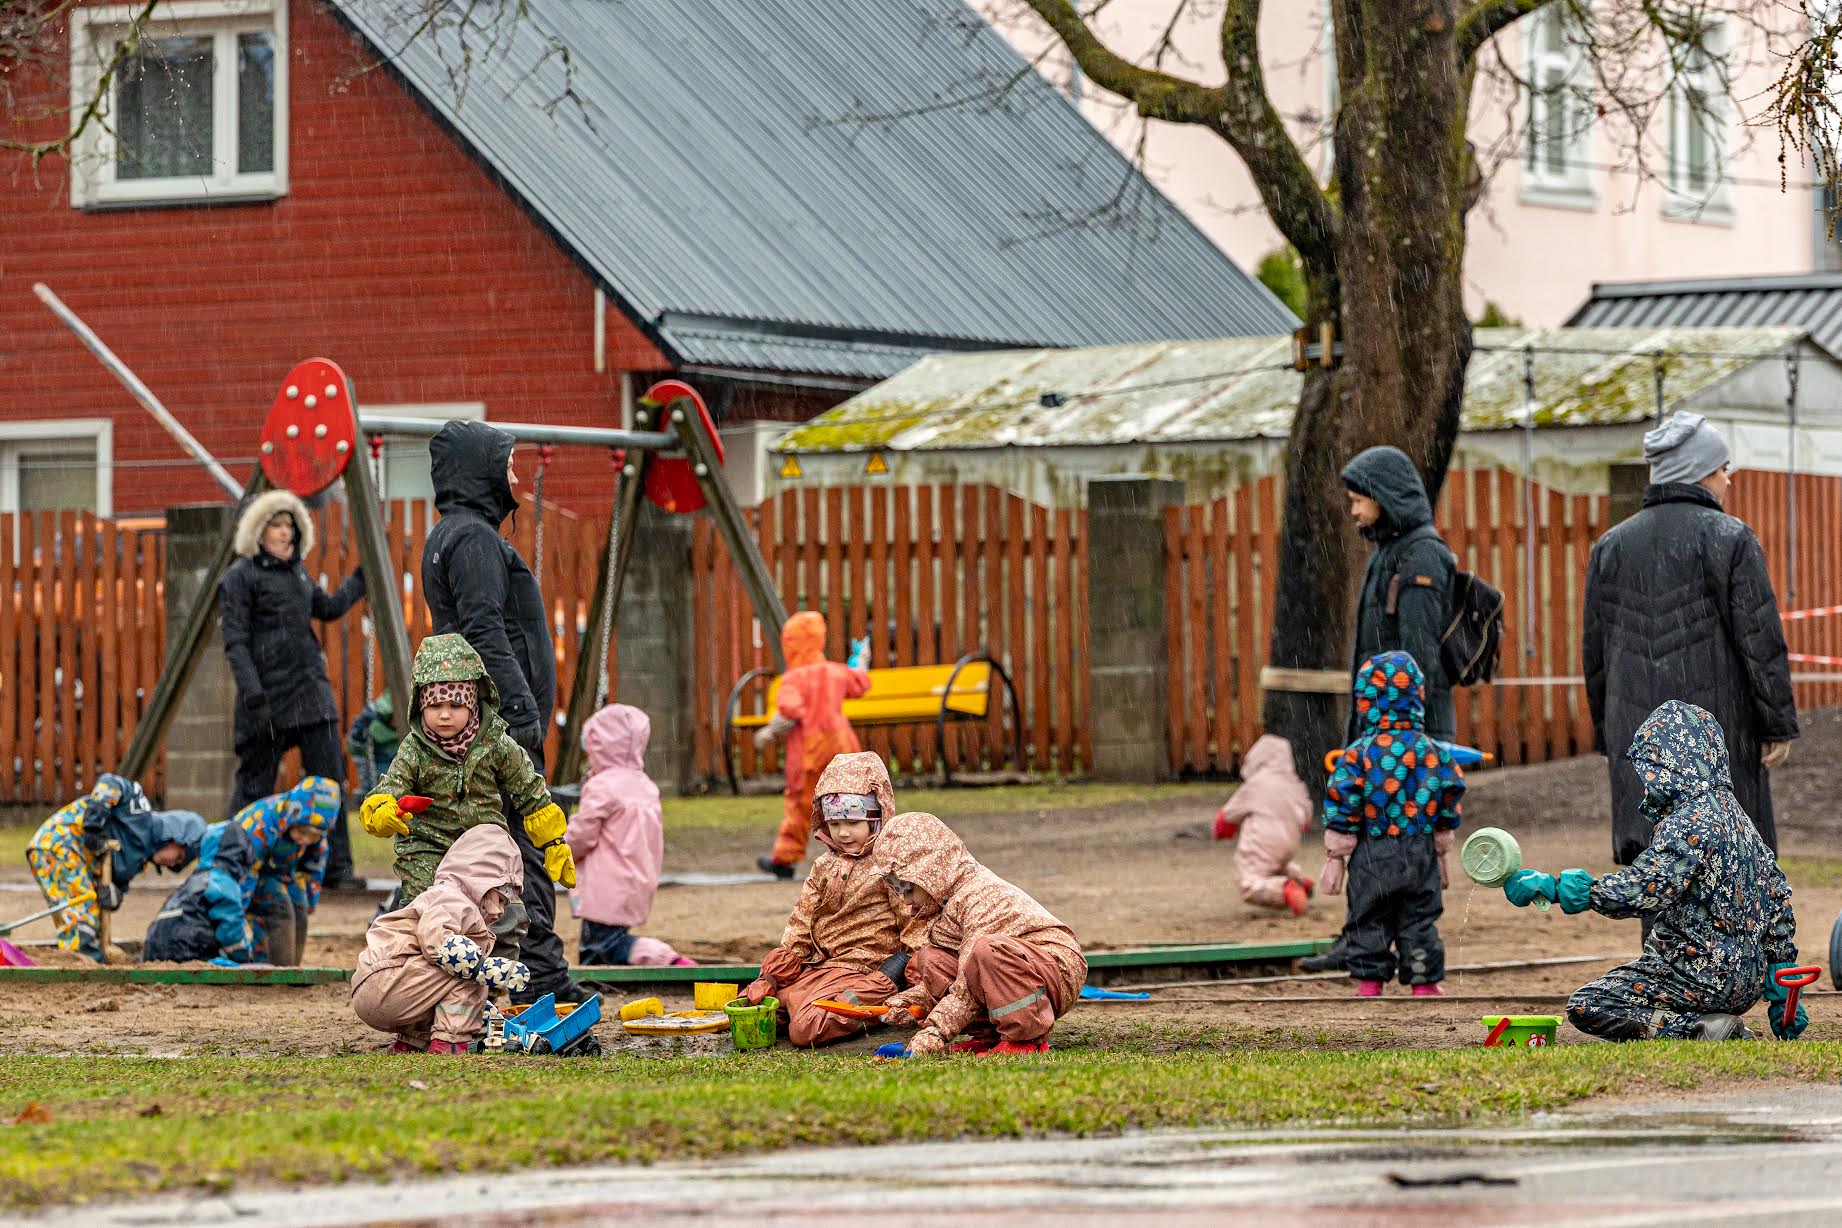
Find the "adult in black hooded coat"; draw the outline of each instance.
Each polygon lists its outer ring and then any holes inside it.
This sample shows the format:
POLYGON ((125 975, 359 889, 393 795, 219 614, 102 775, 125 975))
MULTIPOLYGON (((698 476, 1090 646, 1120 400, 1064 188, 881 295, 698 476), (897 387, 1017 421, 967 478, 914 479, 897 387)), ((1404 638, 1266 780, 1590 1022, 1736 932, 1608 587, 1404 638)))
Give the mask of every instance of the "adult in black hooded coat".
MULTIPOLYGON (((501 536, 500 527, 517 506, 511 467, 515 437, 478 421, 448 421, 431 440, 431 476, 439 519, 426 542, 422 567, 423 592, 432 614, 435 634, 460 633, 479 654, 500 696, 500 711, 512 737, 524 748, 541 775, 545 766, 545 736, 552 719, 556 693, 554 645, 539 582, 510 543, 501 536)), ((555 891, 542 856, 518 822, 509 825, 525 864, 522 900, 529 927, 518 943, 518 958, 530 970, 530 985, 515 998, 524 1002, 554 992, 560 1001, 576 1000, 562 944, 554 933, 555 891)), ((517 812, 507 801, 507 815, 517 812)))
POLYGON ((1583 664, 1597 748, 1609 758, 1613 801, 1613 856, 1619 865, 1629 865, 1648 846, 1653 831, 1641 812, 1645 789, 1626 757, 1640 724, 1669 699, 1691 703, 1712 714, 1725 735, 1734 794, 1770 849, 1778 848, 1767 768, 1781 763, 1799 732, 1785 639, 1763 551, 1749 527, 1721 509, 1728 482, 1726 444, 1698 415, 1679 413, 1645 437, 1652 478, 1641 510, 1600 537, 1589 558, 1583 625, 1583 664))
MULTIPOLYGON (((1425 678, 1425 731, 1430 738, 1450 742, 1457 734, 1450 682, 1441 663, 1440 637, 1450 618, 1450 595, 1457 562, 1434 526, 1433 511, 1419 472, 1404 452, 1388 446, 1366 449, 1351 460, 1340 474, 1345 487, 1354 496, 1352 510, 1362 535, 1375 544, 1360 591, 1351 674, 1364 661, 1386 651, 1405 651, 1414 657, 1425 678)), ((1352 712, 1347 741, 1360 736, 1352 712)))

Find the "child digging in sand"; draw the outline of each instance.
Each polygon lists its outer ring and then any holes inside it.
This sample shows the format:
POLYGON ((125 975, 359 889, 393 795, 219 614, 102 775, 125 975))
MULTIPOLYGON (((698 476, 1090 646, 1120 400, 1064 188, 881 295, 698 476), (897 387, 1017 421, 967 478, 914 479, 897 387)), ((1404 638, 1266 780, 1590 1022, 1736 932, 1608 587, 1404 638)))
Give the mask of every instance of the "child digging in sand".
POLYGON ((484 1031, 485 1009, 490 989, 518 992, 529 982, 525 965, 492 954, 495 944, 493 926, 522 891, 523 867, 520 852, 506 830, 496 825, 478 825, 462 833, 442 857, 431 885, 410 903, 373 921, 352 982, 352 1005, 361 1022, 394 1035, 390 1053, 466 1054, 484 1031))
POLYGON ((927 944, 915 953, 906 974, 912 988, 893 1000, 882 1021, 895 1026, 916 1026, 907 1004, 920 1004, 927 1012, 906 1049, 915 1056, 939 1055, 947 1051, 1004 1054, 1046 1052, 1053 1023, 1076 1004, 1088 968, 1075 934, 1039 903, 977 862, 957 835, 933 814, 910 812, 887 822, 875 845, 874 860, 889 889, 912 915, 928 922, 927 944), (969 1038, 952 1044, 964 1030, 969 1038))
MULTIPOLYGON (((525 751, 511 737, 498 709, 499 695, 477 652, 458 634, 430 636, 418 647, 413 666, 414 697, 409 725, 390 768, 361 806, 361 822, 374 837, 395 839, 395 867, 401 883, 397 906, 413 902, 431 883, 445 854, 461 835, 482 824, 509 830, 501 796, 512 801, 533 843, 543 852, 546 871, 566 888, 577 882, 572 856, 565 840, 566 820, 525 751), (431 797, 432 805, 413 817, 397 803, 406 794, 431 797)), ((502 949, 515 947, 526 922, 521 901, 506 909, 499 931, 502 949)))
POLYGON ((1241 768, 1242 783, 1219 812, 1213 829, 1216 839, 1237 839, 1234 862, 1243 901, 1270 909, 1288 909, 1295 915, 1304 915, 1314 884, 1295 861, 1303 833, 1311 826, 1314 815, 1309 794, 1296 772, 1290 742, 1270 733, 1258 738, 1245 754, 1241 768))
POLYGON ((1340 891, 1347 861, 1349 900, 1345 930, 1349 970, 1362 997, 1377 997, 1396 971, 1415 996, 1443 996, 1444 948, 1437 930, 1448 873, 1446 857, 1455 840, 1465 783, 1462 772, 1424 732, 1423 678, 1411 655, 1393 650, 1364 661, 1354 678, 1353 705, 1359 739, 1345 749, 1328 783, 1324 802, 1326 867, 1321 882, 1328 895, 1340 891))
MULTIPOLYGON (((825 1044, 864 1030, 864 1022, 824 1011, 811 1003, 822 999, 880 1003, 896 994, 907 958, 903 919, 868 857, 894 807, 893 787, 882 759, 874 753, 860 752, 834 758, 816 781, 819 838, 831 850, 814 862, 779 945, 762 960, 761 977, 747 987, 744 995, 757 1004, 770 994, 777 996, 788 1021, 788 1038, 798 1047, 825 1044)), ((919 938, 919 926, 911 926, 910 938, 919 938)))

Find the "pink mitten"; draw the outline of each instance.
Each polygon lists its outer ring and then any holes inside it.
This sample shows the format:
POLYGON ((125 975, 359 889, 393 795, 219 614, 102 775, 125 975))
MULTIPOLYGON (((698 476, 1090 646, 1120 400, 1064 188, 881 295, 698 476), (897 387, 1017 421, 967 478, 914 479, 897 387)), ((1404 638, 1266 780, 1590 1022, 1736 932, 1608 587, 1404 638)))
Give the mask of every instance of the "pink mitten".
POLYGON ((1345 878, 1346 860, 1355 850, 1358 840, 1357 835, 1327 829, 1324 835, 1325 852, 1328 860, 1319 882, 1320 889, 1327 895, 1341 894, 1345 878))
POLYGON ((1437 855, 1441 889, 1450 888, 1448 856, 1456 842, 1454 829, 1443 828, 1434 831, 1434 844, 1437 855))
POLYGON ((1357 835, 1333 830, 1326 830, 1324 837, 1324 844, 1326 855, 1333 858, 1346 858, 1355 852, 1358 841, 1357 835))
POLYGON ((1345 861, 1339 857, 1334 857, 1327 860, 1318 882, 1319 889, 1323 894, 1334 896, 1342 893, 1345 875, 1345 861))

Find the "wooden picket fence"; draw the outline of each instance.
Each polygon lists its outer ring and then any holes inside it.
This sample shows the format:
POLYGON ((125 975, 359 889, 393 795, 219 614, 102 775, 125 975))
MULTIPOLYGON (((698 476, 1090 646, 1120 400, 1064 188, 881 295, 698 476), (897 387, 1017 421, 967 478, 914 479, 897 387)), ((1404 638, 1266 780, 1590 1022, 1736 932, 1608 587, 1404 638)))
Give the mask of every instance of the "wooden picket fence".
MULTIPOLYGON (((1842 606, 1842 479, 1809 475, 1795 476, 1796 532, 1790 532, 1791 515, 1787 495, 1791 474, 1745 470, 1737 474, 1727 501, 1728 510, 1746 522, 1761 539, 1781 610, 1810 610, 1842 606)), ((1834 658, 1838 664, 1792 662, 1793 677, 1820 677, 1823 681, 1799 681, 1794 687, 1800 709, 1842 704, 1842 614, 1785 621, 1784 628, 1791 653, 1834 658)))
MULTIPOLYGON (((1522 487, 1514 473, 1475 471, 1451 474, 1437 512, 1441 532, 1465 568, 1489 579, 1505 591, 1508 613, 1498 685, 1460 690, 1457 699, 1458 736, 1509 764, 1543 762, 1590 750, 1592 735, 1583 688, 1566 680, 1580 675, 1578 619, 1588 552, 1605 525, 1605 498, 1567 495, 1536 485, 1534 492, 1534 571, 1529 575, 1522 487)), ((1165 510, 1169 676, 1168 738, 1171 770, 1186 774, 1226 774, 1236 769, 1242 752, 1262 730, 1259 672, 1266 659, 1273 610, 1283 489, 1280 479, 1269 475, 1215 502, 1165 510)))
MULTIPOLYGON (((827 615, 828 656, 843 661, 850 641, 869 635, 872 667, 952 663, 967 653, 986 650, 1012 674, 1022 712, 1026 767, 1032 771, 1073 773, 1092 762, 1085 663, 1087 633, 1085 512, 1041 507, 992 487, 871 487, 783 492, 748 514, 764 558, 789 611, 813 609, 827 615)), ((735 568, 709 522, 700 519, 693 534, 694 642, 709 649, 695 654, 693 686, 698 705, 694 750, 697 772, 712 781, 723 775, 724 708, 733 684, 746 672, 772 663, 735 568)), ((987 721, 948 724, 946 746, 957 771, 1002 768, 1009 757, 1012 714, 995 693, 987 721)), ((861 730, 862 741, 903 770, 931 772, 938 766, 931 727, 892 727, 861 730)), ((759 753, 745 736, 735 742, 740 773, 759 776, 780 770, 775 752, 759 753)))

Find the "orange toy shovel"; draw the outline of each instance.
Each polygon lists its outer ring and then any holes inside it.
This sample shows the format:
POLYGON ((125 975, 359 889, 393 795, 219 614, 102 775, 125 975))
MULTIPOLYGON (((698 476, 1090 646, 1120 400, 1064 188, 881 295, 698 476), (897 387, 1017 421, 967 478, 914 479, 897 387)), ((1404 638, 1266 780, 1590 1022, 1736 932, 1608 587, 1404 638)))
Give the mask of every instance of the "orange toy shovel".
MULTIPOLYGON (((848 1017, 862 1019, 878 1019, 891 1008, 880 1004, 862 1004, 831 1000, 820 999, 813 1001, 812 1005, 828 1012, 848 1017)), ((924 1017, 920 1006, 911 1004, 906 1008, 913 1018, 918 1019, 924 1017)))

